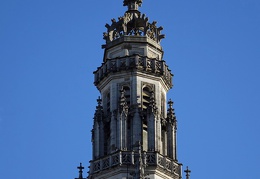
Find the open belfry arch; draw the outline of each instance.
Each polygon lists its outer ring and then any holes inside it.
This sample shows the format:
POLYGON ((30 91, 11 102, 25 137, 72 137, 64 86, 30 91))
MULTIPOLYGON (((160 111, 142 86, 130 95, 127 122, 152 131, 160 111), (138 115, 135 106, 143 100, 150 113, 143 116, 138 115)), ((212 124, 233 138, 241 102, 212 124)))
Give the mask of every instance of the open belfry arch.
MULTIPOLYGON (((163 28, 157 25, 157 21, 149 22, 148 18, 138 10, 142 4, 142 0, 124 0, 122 4, 128 8, 123 17, 117 19, 112 19, 110 24, 106 24, 107 31, 103 35, 105 43, 102 47, 104 50, 104 56, 102 65, 94 72, 94 83, 101 95, 97 100, 97 104, 93 122, 92 137, 92 159, 90 163, 88 179, 181 179, 182 166, 177 159, 177 144, 176 140, 177 124, 172 101, 167 101, 167 92, 173 87, 172 80, 173 75, 163 59, 163 50, 160 44, 161 40, 165 37, 161 32, 163 28)), ((82 173, 84 168, 80 163, 79 170, 79 179, 83 178, 82 173)), ((190 171, 187 169, 188 177, 190 171)))

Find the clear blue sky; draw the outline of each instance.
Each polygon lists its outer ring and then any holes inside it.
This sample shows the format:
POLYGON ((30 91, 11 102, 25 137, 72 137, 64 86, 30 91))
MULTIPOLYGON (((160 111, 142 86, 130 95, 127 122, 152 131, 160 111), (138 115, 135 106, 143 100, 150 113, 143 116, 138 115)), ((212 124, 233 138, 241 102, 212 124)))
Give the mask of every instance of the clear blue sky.
MULTIPOLYGON (((102 63, 103 51, 100 46, 104 43, 102 33, 106 30, 104 25, 111 22, 110 19, 122 16, 126 9, 122 4, 123 0, 94 0, 0 0, 0 7, 0 178, 5 179, 72 179, 78 176, 76 168, 80 161, 87 168, 91 155, 90 131, 92 127, 92 120, 99 93, 93 84, 93 72, 102 63)), ((174 81, 175 86, 168 94, 168 98, 172 98, 175 102, 175 108, 178 121, 178 155, 179 161, 192 170, 191 179, 248 179, 259 178, 260 174, 259 164, 260 156, 260 78, 260 4, 259 0, 153 0, 144 0, 143 5, 140 10, 148 16, 150 21, 156 20, 158 24, 163 26, 166 37, 162 43, 165 52, 164 59, 175 74, 174 81)))

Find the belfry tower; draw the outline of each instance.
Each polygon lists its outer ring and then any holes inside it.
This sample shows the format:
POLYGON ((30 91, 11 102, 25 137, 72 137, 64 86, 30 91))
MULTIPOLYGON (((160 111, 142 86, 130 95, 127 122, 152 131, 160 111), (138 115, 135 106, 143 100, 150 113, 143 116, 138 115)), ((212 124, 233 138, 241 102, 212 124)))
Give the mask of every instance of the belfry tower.
POLYGON ((172 101, 167 101, 166 97, 168 90, 172 88, 172 79, 173 75, 163 59, 163 50, 160 43, 164 36, 161 32, 163 28, 157 26, 156 20, 150 23, 147 17, 138 10, 142 3, 142 0, 124 0, 123 5, 128 8, 124 15, 117 20, 112 18, 112 24, 106 24, 107 31, 103 35, 106 42, 102 47, 104 50, 104 56, 102 65, 94 72, 94 83, 102 95, 97 99, 97 105, 94 117, 92 136, 93 157, 90 163, 89 179, 181 179, 181 164, 177 161, 176 140, 176 136, 177 124, 172 101))

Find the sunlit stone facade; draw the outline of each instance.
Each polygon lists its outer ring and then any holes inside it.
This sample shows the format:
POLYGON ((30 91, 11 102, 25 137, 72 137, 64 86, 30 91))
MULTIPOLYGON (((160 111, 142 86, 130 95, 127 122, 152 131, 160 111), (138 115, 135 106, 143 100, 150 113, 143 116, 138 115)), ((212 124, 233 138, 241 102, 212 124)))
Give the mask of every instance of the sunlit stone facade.
POLYGON ((163 52, 160 42, 165 36, 160 32, 164 29, 157 26, 155 21, 150 23, 145 15, 141 13, 138 9, 142 2, 141 0, 124 0, 123 4, 129 8, 124 15, 117 20, 113 19, 111 24, 106 24, 107 32, 104 33, 104 40, 107 42, 102 46, 104 50, 104 55, 103 62, 94 73, 94 83, 102 96, 96 101, 98 102, 94 117, 92 133, 92 140, 93 156, 90 162, 89 179, 181 179, 181 164, 177 161, 176 144, 176 139, 177 123, 173 107, 173 103, 171 100, 167 102, 167 93, 172 87, 172 79, 173 75, 163 59, 163 52))

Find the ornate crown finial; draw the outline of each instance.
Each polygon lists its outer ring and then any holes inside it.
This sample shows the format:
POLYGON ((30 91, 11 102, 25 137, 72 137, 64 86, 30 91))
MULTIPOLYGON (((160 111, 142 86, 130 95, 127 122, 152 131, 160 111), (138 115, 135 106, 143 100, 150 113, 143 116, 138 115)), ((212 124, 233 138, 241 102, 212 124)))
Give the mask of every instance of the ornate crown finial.
MULTIPOLYGON (((163 27, 157 27, 156 23, 158 22, 154 21, 151 23, 148 22, 148 18, 145 14, 141 14, 138 10, 138 7, 142 5, 143 0, 124 0, 123 2, 124 6, 128 6, 128 10, 124 15, 124 16, 118 18, 118 22, 116 19, 111 19, 111 25, 107 24, 104 26, 107 28, 107 32, 103 32, 103 39, 106 40, 106 44, 107 44, 113 41, 122 37, 123 36, 142 36, 147 37, 153 40, 159 44, 162 39, 165 38, 165 35, 160 33, 163 29, 163 27)), ((106 48, 106 45, 103 45, 102 48, 106 48)))
POLYGON ((130 11, 131 10, 138 10, 138 7, 142 5, 142 1, 144 0, 124 0, 123 4, 124 6, 128 6, 128 10, 130 11))

